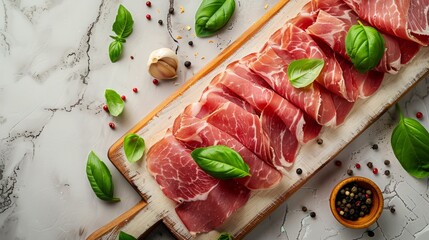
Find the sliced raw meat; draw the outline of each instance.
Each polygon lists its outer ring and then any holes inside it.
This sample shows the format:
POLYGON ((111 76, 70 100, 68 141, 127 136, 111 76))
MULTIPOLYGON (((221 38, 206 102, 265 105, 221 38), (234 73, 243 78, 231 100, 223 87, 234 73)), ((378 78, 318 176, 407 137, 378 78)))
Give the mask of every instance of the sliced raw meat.
POLYGON ((170 130, 169 129, 164 137, 149 149, 147 156, 147 166, 148 170, 155 179, 159 185, 164 194, 171 199, 177 202, 202 200, 206 199, 210 191, 214 189, 220 181, 212 177, 205 173, 195 162, 191 156, 189 150, 181 143, 175 139, 170 130))
POLYGON ((212 125, 203 120, 183 114, 181 114, 176 119, 174 123, 173 132, 174 136, 180 141, 185 144, 188 148, 192 149, 217 145, 223 145, 231 148, 238 152, 249 166, 251 176, 243 178, 237 179, 237 181, 243 184, 248 188, 253 190, 260 189, 265 189, 274 187, 281 179, 282 177, 281 173, 260 159, 235 139, 212 125))
POLYGON ((193 234, 208 232, 220 226, 227 218, 248 201, 250 195, 250 191, 235 181, 229 180, 231 181, 222 181, 211 191, 206 200, 202 201, 185 202, 176 207, 176 212, 188 230, 193 234))
POLYGON ((421 45, 426 46, 429 44, 429 0, 388 0, 384 1, 374 0, 344 0, 361 18, 368 22, 373 26, 385 32, 404 39, 413 41, 421 45))
POLYGON ((288 22, 284 27, 279 30, 272 35, 268 43, 277 54, 289 65, 292 61, 304 58, 313 58, 325 60, 325 65, 316 81, 331 92, 340 96, 350 101, 355 101, 349 95, 350 89, 347 89, 347 85, 342 75, 341 67, 339 65, 335 60, 324 55, 323 53, 315 41, 303 30, 288 22))
POLYGON ((285 99, 273 91, 269 85, 259 76, 252 72, 247 65, 252 63, 257 59, 256 54, 251 54, 238 61, 236 61, 228 65, 225 71, 219 75, 211 82, 212 86, 224 86, 251 105, 260 112, 264 111, 266 109, 274 113, 283 121, 285 125, 294 135, 299 142, 305 143, 317 137, 321 129, 321 126, 305 113, 285 99))
POLYGON ((277 157, 274 153, 270 140, 262 127, 261 122, 258 116, 249 112, 218 94, 216 94, 216 90, 212 91, 209 87, 203 94, 199 102, 194 103, 185 108, 184 114, 202 119, 233 137, 241 143, 260 158, 269 164, 273 164, 275 162, 277 157))

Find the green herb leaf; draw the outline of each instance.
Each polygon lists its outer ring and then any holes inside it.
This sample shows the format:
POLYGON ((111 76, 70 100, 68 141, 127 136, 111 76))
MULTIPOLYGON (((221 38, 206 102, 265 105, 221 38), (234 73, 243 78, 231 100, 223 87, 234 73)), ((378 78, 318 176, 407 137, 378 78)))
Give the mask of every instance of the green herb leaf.
POLYGON ((97 197, 103 200, 113 202, 117 202, 121 199, 113 197, 113 193, 114 189, 111 175, 109 170, 105 164, 98 157, 92 150, 88 156, 86 168, 87 177, 92 188, 97 197))
POLYGON ((299 59, 299 60, 292 61, 288 67, 287 72, 290 83, 296 88, 302 88, 307 86, 313 82, 319 75, 324 66, 324 60, 320 59, 299 59))
POLYGON ((115 90, 110 89, 106 89, 105 92, 105 96, 107 107, 108 105, 109 113, 113 116, 118 116, 122 113, 125 106, 124 107, 124 102, 119 94, 114 91, 115 90))
POLYGON ((119 60, 122 54, 123 48, 123 44, 121 41, 117 40, 114 40, 109 46, 109 55, 111 62, 115 62, 119 60))
POLYGON ((197 37, 206 37, 214 35, 216 32, 226 25, 233 14, 235 10, 235 0, 203 0, 196 13, 195 18, 195 29, 197 37))
POLYGON ((129 162, 135 162, 141 159, 145 151, 145 142, 143 138, 136 134, 128 134, 124 139, 124 150, 126 157, 127 158, 129 162))
POLYGON ((347 33, 345 42, 346 46, 346 51, 356 69, 361 72, 366 72, 372 69, 378 65, 384 54, 385 50, 385 44, 384 40, 382 36, 375 28, 369 26, 365 26, 360 23, 352 26, 347 33))
POLYGON ((243 160, 241 156, 237 152, 230 148, 225 146, 217 145, 219 146, 212 146, 204 148, 198 148, 192 151, 191 154, 192 157, 199 166, 202 169, 208 174, 216 178, 223 179, 240 178, 250 176, 249 171, 249 167, 243 160))
POLYGON ((112 31, 114 31, 119 37, 124 38, 128 37, 132 32, 133 30, 133 26, 134 22, 131 13, 122 5, 120 5, 117 14, 116 19, 112 27, 112 31))
POLYGON ((133 237, 133 236, 126 233, 122 231, 119 233, 119 240, 137 240, 137 238, 133 237))
MULTIPOLYGON (((394 153, 404 169, 411 175, 417 178, 429 177, 429 133, 418 121, 410 118, 404 118, 400 112, 400 120, 393 132, 391 138, 391 145, 394 153)), ((397 106, 398 110, 400 111, 399 107, 397 106)))
POLYGON ((218 238, 218 240, 233 240, 232 236, 230 234, 226 233, 221 233, 221 234, 218 238))

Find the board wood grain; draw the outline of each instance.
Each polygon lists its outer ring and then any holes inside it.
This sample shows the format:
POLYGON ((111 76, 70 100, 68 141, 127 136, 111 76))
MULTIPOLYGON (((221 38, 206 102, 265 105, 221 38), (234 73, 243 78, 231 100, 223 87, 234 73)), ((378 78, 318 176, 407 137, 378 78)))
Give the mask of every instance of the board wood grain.
MULTIPOLYGON (((253 192, 247 204, 231 216, 221 227, 208 233, 192 236, 181 222, 174 210, 176 204, 163 195, 158 185, 152 177, 146 170, 146 163, 145 159, 137 163, 129 163, 124 156, 123 147, 123 137, 113 144, 108 154, 110 160, 142 197, 144 200, 129 211, 89 236, 88 239, 115 239, 120 230, 124 231, 136 237, 145 233, 159 221, 163 221, 175 236, 179 239, 216 239, 220 232, 227 232, 233 235, 235 239, 240 239, 266 217, 314 175, 403 95, 410 89, 429 71, 429 48, 422 48, 413 61, 405 67, 396 75, 386 75, 381 88, 372 97, 362 100, 358 100, 344 124, 336 128, 323 128, 320 136, 324 142, 321 146, 312 141, 302 147, 293 166, 288 171, 278 186, 273 189, 253 192), (298 175, 294 172, 299 166, 303 171, 303 175, 298 175)), ((148 148, 162 138, 166 130, 171 127, 176 116, 180 114, 187 105, 198 100, 203 90, 214 76, 223 70, 227 64, 248 54, 259 50, 273 32, 279 28, 289 19, 295 16, 306 2, 281 0, 245 33, 178 90, 126 133, 137 133, 145 139, 148 148)))

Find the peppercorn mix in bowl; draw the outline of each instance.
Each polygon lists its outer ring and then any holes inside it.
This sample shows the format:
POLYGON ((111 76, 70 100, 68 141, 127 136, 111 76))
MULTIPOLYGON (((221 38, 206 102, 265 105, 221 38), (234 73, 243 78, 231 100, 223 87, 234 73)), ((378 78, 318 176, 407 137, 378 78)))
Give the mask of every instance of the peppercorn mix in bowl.
POLYGON ((357 229, 362 228, 366 228, 375 223, 382 213, 384 203, 382 193, 378 186, 374 182, 367 178, 355 176, 357 177, 351 177, 343 180, 335 186, 331 193, 330 200, 330 207, 332 213, 338 222, 347 227, 357 229))

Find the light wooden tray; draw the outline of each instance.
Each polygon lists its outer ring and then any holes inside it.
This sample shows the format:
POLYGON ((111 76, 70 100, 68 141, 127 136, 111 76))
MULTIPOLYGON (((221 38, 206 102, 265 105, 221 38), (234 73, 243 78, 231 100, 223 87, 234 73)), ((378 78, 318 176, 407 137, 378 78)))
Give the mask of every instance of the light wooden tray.
MULTIPOLYGON (((109 151, 108 155, 111 161, 143 198, 141 202, 119 217, 90 235, 87 239, 116 239, 119 231, 124 231, 134 236, 142 236, 146 233, 156 224, 162 221, 178 239, 216 239, 221 232, 227 232, 233 235, 235 240, 242 238, 314 175, 403 95, 411 88, 429 71, 429 48, 422 48, 416 58, 396 75, 386 75, 381 88, 374 95, 367 99, 358 101, 343 125, 335 129, 329 128, 324 128, 320 136, 325 142, 321 145, 317 145, 314 141, 303 146, 298 155, 295 164, 290 170, 290 174, 285 175, 279 185, 275 189, 253 192, 247 204, 236 212, 217 230, 195 236, 191 236, 175 212, 175 203, 164 196, 158 185, 146 169, 146 163, 145 159, 137 163, 132 164, 126 161, 123 150, 123 137, 113 144, 109 151), (294 172, 299 166, 303 171, 303 175, 298 175, 294 172)), ((137 133, 145 139, 148 148, 162 138, 167 128, 171 127, 176 116, 181 113, 187 105, 198 100, 203 90, 214 76, 223 70, 227 64, 248 54, 259 50, 273 32, 289 19, 295 16, 306 2, 302 1, 295 1, 281 0, 239 38, 197 74, 166 100, 131 129, 127 133, 137 133)))

